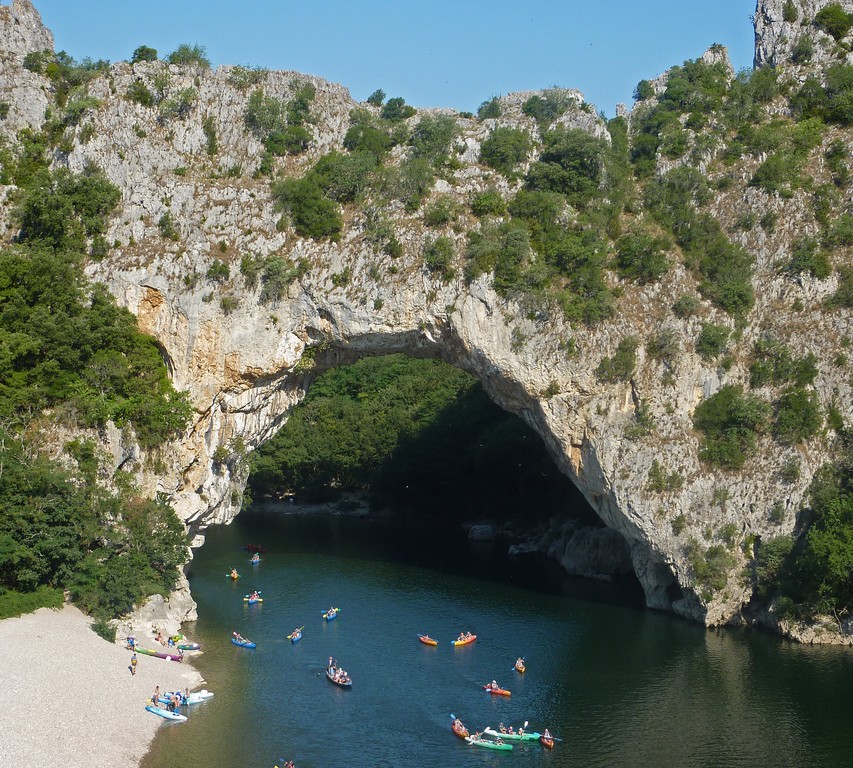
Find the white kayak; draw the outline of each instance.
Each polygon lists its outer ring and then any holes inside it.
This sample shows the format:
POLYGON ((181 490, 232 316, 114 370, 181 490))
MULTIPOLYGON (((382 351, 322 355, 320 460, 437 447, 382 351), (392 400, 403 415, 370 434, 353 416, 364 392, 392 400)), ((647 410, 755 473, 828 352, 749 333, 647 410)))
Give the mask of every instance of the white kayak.
POLYGON ((148 711, 165 719, 181 722, 187 721, 187 717, 183 715, 149 704, 144 708, 148 711))
MULTIPOLYGON (((197 704, 208 700, 214 696, 214 693, 202 688, 200 691, 192 692, 187 696, 181 694, 182 704, 197 704)), ((166 692, 161 698, 161 702, 164 698, 168 702, 171 698, 173 692, 166 692)))

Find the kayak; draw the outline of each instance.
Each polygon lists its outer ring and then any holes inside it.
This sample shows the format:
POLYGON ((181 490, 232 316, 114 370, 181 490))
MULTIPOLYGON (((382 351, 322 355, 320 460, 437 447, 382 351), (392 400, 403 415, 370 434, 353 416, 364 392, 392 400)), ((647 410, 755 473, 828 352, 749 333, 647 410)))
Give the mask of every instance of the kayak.
POLYGON ((227 576, 225 577, 229 577, 233 580, 236 580, 241 575, 238 573, 230 573, 225 575, 227 576))
POLYGON ((477 637, 476 635, 472 635, 471 637, 459 640, 459 639, 451 642, 452 645, 457 646, 467 645, 476 641, 477 637))
POLYGON ((325 611, 321 614, 326 621, 330 621, 336 618, 337 615, 340 610, 339 608, 334 608, 327 611, 325 611))
POLYGON ((554 737, 546 737, 542 734, 539 738, 540 743, 544 746, 549 749, 554 749, 554 737))
POLYGON ((465 741, 472 745, 484 747, 497 750, 510 751, 513 749, 513 745, 485 739, 481 739, 469 736, 465 738, 465 741))
POLYGON ((333 683, 341 687, 346 688, 351 688, 352 684, 351 678, 347 677, 346 681, 342 681, 336 680, 328 667, 325 672, 328 680, 333 683))
POLYGON ((180 650, 188 650, 193 651, 201 649, 200 643, 188 642, 186 643, 179 643, 176 647, 180 650))
POLYGON ((535 741, 540 738, 541 734, 537 732, 525 733, 509 733, 497 731, 490 728, 486 728, 483 733, 497 738, 501 738, 507 741, 515 741, 519 742, 526 741, 535 741))
POLYGON ((437 641, 429 637, 428 635, 418 634, 419 639, 423 644, 431 646, 437 646, 437 641))
POLYGON ((514 669, 521 674, 524 674, 526 670, 526 667, 523 660, 518 660, 515 665, 514 669))
POLYGON ((302 639, 302 633, 301 631, 297 631, 288 636, 288 638, 292 641, 290 642, 295 644, 295 643, 302 639))
POLYGON ((149 704, 144 709, 165 719, 181 722, 187 721, 187 717, 183 715, 169 711, 169 710, 149 704))
POLYGON ((253 604, 261 602, 263 602, 263 598, 252 598, 248 596, 244 596, 243 601, 248 603, 249 604, 253 604))
POLYGON ((253 559, 249 561, 251 563, 249 564, 255 565, 259 564, 261 561, 261 559, 259 557, 257 560, 253 559))
POLYGON ((509 690, 500 688, 493 688, 489 685, 483 686, 484 690, 493 695, 498 695, 510 697, 511 693, 509 690))
MULTIPOLYGON (((203 689, 203 690, 191 693, 187 696, 181 695, 181 705, 189 705, 201 703, 208 700, 214 696, 213 692, 203 689)), ((159 701, 165 704, 168 704, 174 692, 166 692, 160 697, 159 701)))
POLYGON ((465 726, 459 720, 454 720, 451 725, 451 728, 454 734, 461 738, 465 739, 469 736, 469 732, 465 726))
POLYGON ((177 654, 167 653, 139 647, 135 647, 135 652, 141 654, 178 662, 182 662, 181 656, 177 654))
POLYGON ((246 648, 256 648, 256 643, 246 640, 242 641, 236 640, 238 639, 232 636, 231 641, 232 643, 238 646, 246 648))

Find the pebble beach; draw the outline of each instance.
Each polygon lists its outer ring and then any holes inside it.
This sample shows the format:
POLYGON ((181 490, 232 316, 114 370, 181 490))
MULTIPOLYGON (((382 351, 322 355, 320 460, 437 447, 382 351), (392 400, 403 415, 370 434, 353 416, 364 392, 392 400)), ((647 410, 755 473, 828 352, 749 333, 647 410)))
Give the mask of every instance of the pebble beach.
MULTIPOLYGON (((65 768, 91 768, 92 764, 123 768, 137 768, 160 727, 182 727, 176 723, 169 723, 143 709, 157 684, 162 691, 198 687, 205 681, 189 664, 193 653, 187 653, 182 664, 138 654, 137 675, 130 675, 131 651, 101 639, 89 627, 90 619, 70 604, 59 610, 42 608, 32 614, 0 621, 0 672, 5 702, 0 711, 0 765, 56 765, 65 768)), ((141 647, 156 648, 153 639, 139 637, 141 647)))

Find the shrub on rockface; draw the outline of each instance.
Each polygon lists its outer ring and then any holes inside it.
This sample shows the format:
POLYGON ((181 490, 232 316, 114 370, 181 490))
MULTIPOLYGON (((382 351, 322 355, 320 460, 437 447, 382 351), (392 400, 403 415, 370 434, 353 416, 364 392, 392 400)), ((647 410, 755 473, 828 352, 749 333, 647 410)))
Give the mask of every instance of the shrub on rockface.
POLYGON ((281 209, 289 213, 294 228, 298 234, 318 240, 328 238, 334 241, 339 238, 343 223, 337 203, 326 197, 316 179, 308 177, 300 179, 284 179, 275 183, 272 190, 272 195, 281 209))
POLYGON ((749 456, 754 450, 758 434, 764 430, 769 416, 769 405, 756 397, 744 394, 741 385, 726 385, 695 408, 693 421, 695 426, 703 435, 700 445, 700 458, 708 463, 727 469, 736 470, 742 468, 749 456))
POLYGON ((481 145, 480 162, 508 176, 514 171, 517 166, 525 160, 533 145, 529 133, 521 129, 506 127, 497 127, 481 145))

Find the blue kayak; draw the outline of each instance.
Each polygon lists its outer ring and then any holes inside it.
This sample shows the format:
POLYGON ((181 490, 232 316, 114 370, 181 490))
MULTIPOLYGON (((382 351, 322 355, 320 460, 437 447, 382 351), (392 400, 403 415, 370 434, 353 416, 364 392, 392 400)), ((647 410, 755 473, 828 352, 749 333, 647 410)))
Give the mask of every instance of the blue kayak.
POLYGON ((232 637, 231 640, 232 643, 238 646, 246 648, 256 648, 256 643, 249 641, 240 641, 236 638, 232 637))
POLYGON ((329 610, 322 613, 323 618, 328 622, 336 618, 340 610, 339 608, 334 608, 329 610))
POLYGON ((302 633, 301 631, 299 632, 293 633, 290 638, 292 643, 296 643, 302 639, 302 633))
POLYGON ((181 722, 185 722, 188 718, 186 716, 155 706, 149 704, 144 709, 165 719, 181 722))

